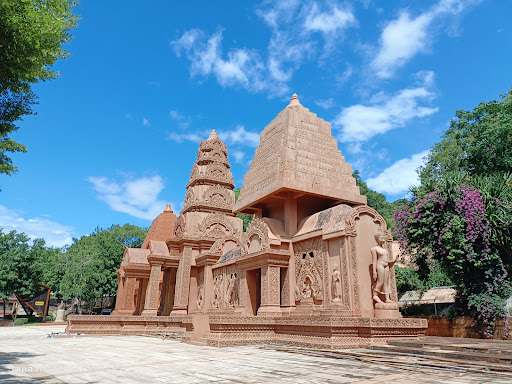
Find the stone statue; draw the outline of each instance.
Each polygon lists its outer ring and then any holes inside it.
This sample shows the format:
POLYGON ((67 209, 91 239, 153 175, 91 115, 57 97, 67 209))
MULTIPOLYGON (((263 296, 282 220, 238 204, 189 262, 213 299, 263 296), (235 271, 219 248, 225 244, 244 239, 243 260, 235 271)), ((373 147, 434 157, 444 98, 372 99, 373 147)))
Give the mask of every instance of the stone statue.
POLYGON ((335 263, 333 269, 332 275, 331 278, 333 302, 340 302, 341 300, 341 274, 338 268, 337 263, 335 263))
POLYGON ((201 310, 203 309, 204 299, 204 286, 205 285, 201 284, 198 291, 198 295, 196 300, 196 304, 198 309, 201 310))
POLYGON ((236 294, 235 290, 236 286, 236 274, 232 273, 229 278, 228 282, 228 286, 226 292, 226 304, 231 307, 233 307, 237 305, 236 294))
POLYGON ((304 298, 308 298, 312 297, 313 291, 311 285, 311 281, 308 276, 306 278, 303 284, 303 291, 302 293, 304 298))
POLYGON ((58 304, 57 310, 61 309, 65 309, 65 305, 62 299, 59 305, 58 304))
POLYGON ((222 275, 220 275, 215 277, 214 282, 214 289, 212 301, 212 307, 216 309, 220 308, 221 302, 222 291, 221 290, 222 279, 222 275))
POLYGON ((373 293, 373 299, 375 303, 384 303, 378 295, 383 295, 385 299, 385 303, 391 303, 393 302, 390 297, 391 292, 390 281, 390 269, 395 264, 396 258, 390 261, 388 251, 383 247, 386 241, 386 234, 380 232, 376 232, 375 239, 378 244, 370 249, 372 255, 373 269, 373 279, 376 281, 372 287, 373 293))

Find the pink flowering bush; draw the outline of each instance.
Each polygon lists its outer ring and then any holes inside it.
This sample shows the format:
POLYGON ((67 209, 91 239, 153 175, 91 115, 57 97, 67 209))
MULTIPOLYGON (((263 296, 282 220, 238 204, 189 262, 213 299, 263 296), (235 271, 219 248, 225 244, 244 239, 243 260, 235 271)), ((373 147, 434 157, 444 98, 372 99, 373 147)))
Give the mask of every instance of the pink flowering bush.
POLYGON ((512 211, 510 202, 504 202, 465 183, 446 182, 442 185, 438 185, 428 191, 424 188, 416 189, 413 200, 395 211, 394 224, 394 232, 402 250, 413 255, 420 271, 428 271, 433 259, 437 262, 457 288, 459 308, 487 326, 487 336, 491 337, 496 318, 505 318, 505 301, 512 293, 509 271, 510 265, 509 255, 512 211), (500 221, 496 221, 496 214, 501 217, 500 221), (496 223, 502 226, 496 229, 496 223))

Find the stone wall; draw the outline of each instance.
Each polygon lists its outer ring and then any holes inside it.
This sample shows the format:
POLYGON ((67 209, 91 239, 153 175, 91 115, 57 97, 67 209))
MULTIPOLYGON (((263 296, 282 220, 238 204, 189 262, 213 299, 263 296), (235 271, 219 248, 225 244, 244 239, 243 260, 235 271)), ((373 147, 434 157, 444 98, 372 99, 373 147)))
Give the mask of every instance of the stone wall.
MULTIPOLYGON (((428 317, 428 328, 425 333, 425 336, 438 336, 447 337, 470 338, 484 338, 484 327, 476 325, 473 319, 468 317, 458 317, 451 321, 450 321, 444 316, 437 316, 435 317, 428 317)), ((504 322, 501 320, 497 320, 493 339, 503 339, 504 335, 504 322)), ((508 340, 512 339, 509 334, 508 340)))

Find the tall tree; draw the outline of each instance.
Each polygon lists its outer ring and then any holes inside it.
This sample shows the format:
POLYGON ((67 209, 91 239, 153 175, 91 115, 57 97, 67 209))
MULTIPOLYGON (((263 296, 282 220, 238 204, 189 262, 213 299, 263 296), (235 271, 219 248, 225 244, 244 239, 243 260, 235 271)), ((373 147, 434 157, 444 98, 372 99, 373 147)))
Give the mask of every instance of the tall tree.
POLYGON ((72 37, 70 33, 71 29, 77 25, 78 16, 73 15, 73 8, 76 4, 76 0, 0 0, 0 173, 11 175, 18 170, 13 164, 9 153, 28 151, 25 146, 14 141, 7 136, 19 128, 14 124, 23 117, 34 113, 33 106, 38 100, 32 89, 32 85, 40 81, 44 81, 58 77, 58 72, 52 70, 52 66, 57 60, 66 58, 69 54, 62 46, 69 43, 72 37))
POLYGON ((428 155, 426 164, 418 170, 422 185, 440 182, 451 173, 463 172, 472 175, 483 175, 508 172, 512 171, 512 89, 505 95, 501 95, 502 99, 498 101, 482 102, 472 111, 459 110, 451 121, 449 129, 445 133, 442 140, 433 147, 428 155))
POLYGON ((60 260, 61 268, 64 272, 62 276, 60 287, 61 294, 67 298, 73 298, 78 307, 78 312, 82 310, 80 303, 84 300, 88 302, 90 310, 98 298, 105 296, 111 296, 116 294, 118 281, 116 271, 119 267, 126 247, 141 247, 148 230, 126 224, 124 226, 114 225, 107 229, 97 228, 92 234, 83 236, 79 239, 75 239, 73 244, 69 248, 66 253, 60 260))
POLYGON ((37 240, 35 245, 30 245, 30 239, 23 233, 17 233, 15 230, 5 234, 0 228, 0 297, 4 302, 4 311, 5 309, 5 302, 12 294, 16 293, 20 295, 28 295, 39 289, 38 284, 42 282, 41 279, 42 275, 38 258, 40 254, 40 247, 45 245, 42 239, 37 240))

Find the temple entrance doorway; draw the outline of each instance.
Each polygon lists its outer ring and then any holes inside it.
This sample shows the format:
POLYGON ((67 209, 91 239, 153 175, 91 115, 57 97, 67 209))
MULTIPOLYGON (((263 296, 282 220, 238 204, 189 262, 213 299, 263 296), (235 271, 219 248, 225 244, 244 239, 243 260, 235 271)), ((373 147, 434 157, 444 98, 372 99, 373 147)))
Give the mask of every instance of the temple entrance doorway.
POLYGON ((248 306, 252 311, 252 315, 255 316, 257 315, 257 312, 261 304, 261 269, 257 269, 253 270, 248 270, 246 274, 247 283, 248 291, 249 295, 248 296, 250 302, 248 306))

